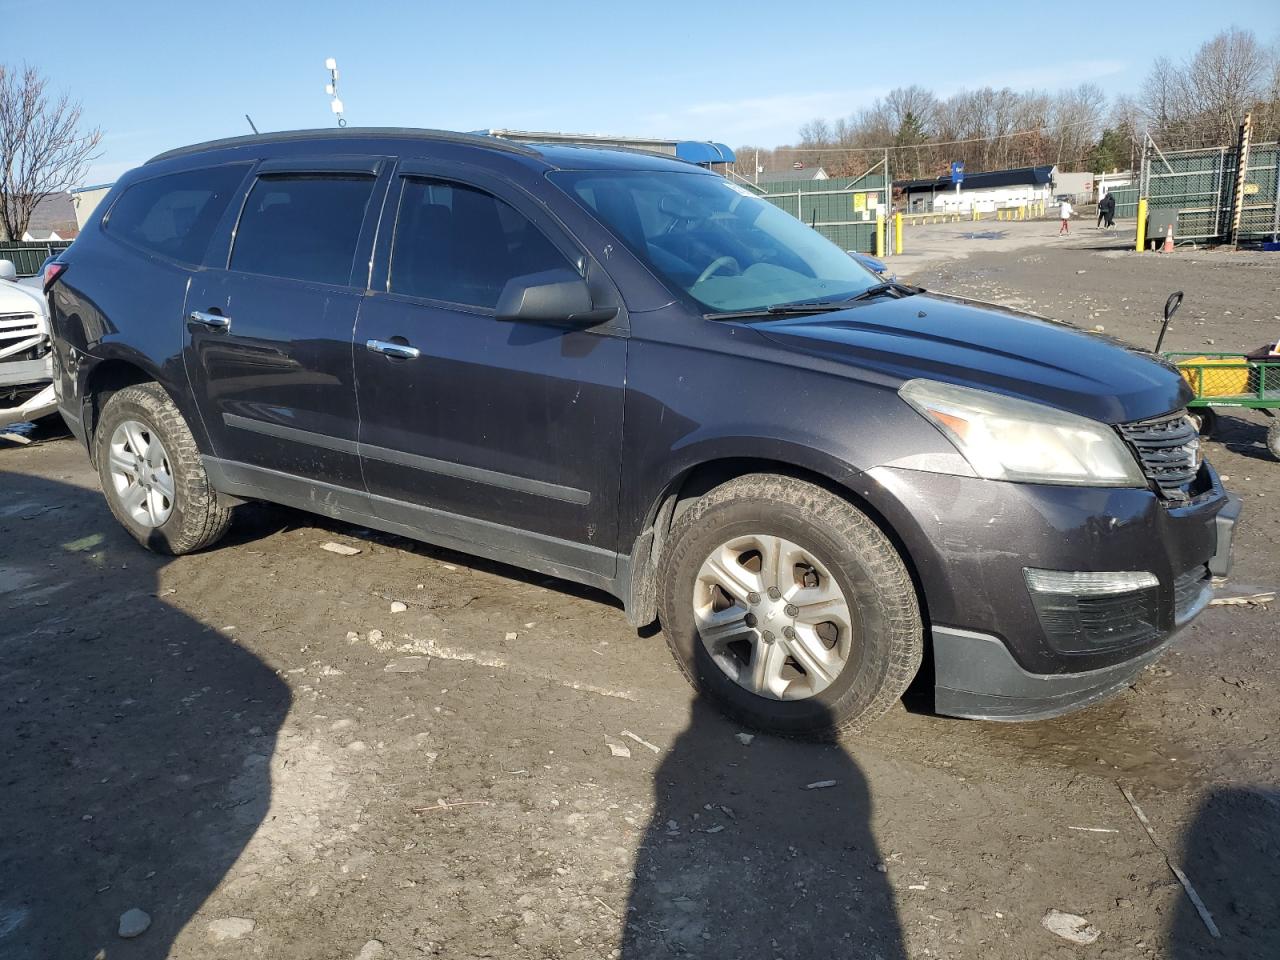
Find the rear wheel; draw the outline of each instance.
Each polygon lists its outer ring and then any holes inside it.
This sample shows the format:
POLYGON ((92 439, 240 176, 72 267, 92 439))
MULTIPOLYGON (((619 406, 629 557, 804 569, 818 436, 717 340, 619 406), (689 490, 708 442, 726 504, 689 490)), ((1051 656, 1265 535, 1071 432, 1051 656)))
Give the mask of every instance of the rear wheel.
POLYGON ((1271 420, 1267 430, 1266 439, 1267 446, 1270 452, 1275 458, 1280 459, 1280 419, 1273 417, 1271 420))
POLYGON ((676 519, 664 553, 660 616, 668 643, 689 681, 731 715, 755 727, 786 735, 826 737, 863 728, 881 715, 901 696, 919 668, 922 654, 922 624, 914 587, 899 554, 880 529, 850 503, 814 484, 792 478, 758 474, 734 479, 707 493, 676 519))
POLYGON ((226 532, 232 510, 220 504, 206 477, 195 442, 183 417, 164 390, 158 384, 150 383, 123 388, 108 400, 94 434, 95 457, 105 497, 114 516, 140 543, 157 552, 179 555, 199 550, 217 541, 226 532))

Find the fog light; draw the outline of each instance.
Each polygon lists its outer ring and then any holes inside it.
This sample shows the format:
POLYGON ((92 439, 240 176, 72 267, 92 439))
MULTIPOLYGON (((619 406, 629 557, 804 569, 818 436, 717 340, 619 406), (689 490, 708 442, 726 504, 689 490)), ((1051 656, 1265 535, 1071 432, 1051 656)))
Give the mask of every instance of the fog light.
POLYGON ((1025 575, 1029 587, 1035 592, 1099 596, 1126 593, 1159 586, 1158 578, 1149 572, 1133 571, 1104 572, 1060 571, 1025 568, 1025 575))
POLYGON ((1027 568, 1024 572, 1036 612, 1050 646, 1062 653, 1085 653, 1137 644, 1154 639, 1158 632, 1158 578, 1149 572, 1139 571, 1096 572, 1088 571, 1053 571, 1027 568))

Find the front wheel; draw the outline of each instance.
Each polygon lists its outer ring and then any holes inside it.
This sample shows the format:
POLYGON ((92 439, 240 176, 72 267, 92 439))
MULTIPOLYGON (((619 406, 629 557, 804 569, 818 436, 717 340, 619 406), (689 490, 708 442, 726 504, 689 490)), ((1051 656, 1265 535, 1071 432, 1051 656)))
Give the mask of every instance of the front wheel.
POLYGON ((862 729, 889 709, 914 678, 922 659, 922 622, 914 586, 901 558, 882 530, 849 502, 816 485, 792 478, 760 474, 736 478, 706 493, 675 520, 664 554, 660 614, 668 644, 689 681, 730 715, 754 727, 781 734, 824 738, 862 729))
POLYGON ((187 424, 171 399, 158 384, 150 383, 123 388, 108 400, 94 434, 95 458, 104 495, 114 516, 141 544, 157 552, 178 555, 194 552, 217 541, 225 533, 231 518, 231 509, 220 504, 205 474, 199 453, 187 424))

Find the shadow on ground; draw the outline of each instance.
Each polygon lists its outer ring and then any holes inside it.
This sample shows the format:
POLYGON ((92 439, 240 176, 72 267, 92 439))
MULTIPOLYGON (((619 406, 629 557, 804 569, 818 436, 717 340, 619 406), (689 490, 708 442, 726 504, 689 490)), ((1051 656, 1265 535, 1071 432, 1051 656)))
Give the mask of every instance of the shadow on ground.
POLYGON ((865 779, 852 757, 840 745, 803 743, 760 736, 745 750, 734 738, 740 727, 724 719, 714 707, 700 700, 694 702, 689 726, 674 743, 655 775, 655 810, 636 860, 623 946, 626 960, 654 960, 677 957, 808 960, 820 957, 906 958, 888 879, 876 867, 882 861, 869 826, 871 802, 865 779), (807 790, 807 784, 833 783, 807 790))
POLYGON ((1205 902, 1222 936, 1214 940, 1193 905, 1187 897, 1181 897, 1169 931, 1172 960, 1203 960, 1207 958, 1280 958, 1280 847, 1276 842, 1275 824, 1280 817, 1280 790, 1260 788, 1218 788, 1207 794, 1184 841, 1182 867, 1205 902))
POLYGON ((0 955, 10 960, 93 957, 102 949, 113 960, 167 957, 175 939, 238 857, 266 814, 271 794, 269 763, 291 696, 275 672, 227 636, 156 597, 158 572, 171 560, 143 551, 115 524, 98 492, 29 476, 0 471, 0 756, 0 810, 4 810, 0 860, 0 955), (116 934, 120 916, 135 907, 151 915, 151 927, 137 939, 123 940, 116 934))

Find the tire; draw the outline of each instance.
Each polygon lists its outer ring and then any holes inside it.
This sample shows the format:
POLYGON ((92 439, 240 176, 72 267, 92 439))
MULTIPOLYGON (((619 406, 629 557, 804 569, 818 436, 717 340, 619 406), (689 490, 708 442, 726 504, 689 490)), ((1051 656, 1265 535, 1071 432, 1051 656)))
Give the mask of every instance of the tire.
POLYGON ((139 543, 158 553, 181 555, 203 549, 221 538, 230 524, 231 509, 220 504, 204 470, 199 453, 187 423, 165 391, 156 383, 149 383, 123 388, 111 396, 103 411, 94 434, 94 456, 104 494, 112 513, 139 543), (140 470, 149 470, 155 494, 144 499, 155 506, 154 512, 130 502, 127 496, 139 493, 141 481, 131 479, 125 461, 132 463, 135 478, 140 470), (129 431, 142 438, 138 448, 153 451, 158 456, 154 467, 129 446, 129 431), (116 445, 113 458, 113 440, 122 439, 124 446, 116 445), (139 519, 139 513, 151 513, 149 519, 139 519), (149 445, 158 441, 158 449, 149 445))
POLYGON ((879 527, 850 503, 814 484, 788 477, 756 473, 728 481, 692 503, 674 522, 662 556, 659 591, 660 618, 668 645, 689 682, 732 717, 752 727, 782 735, 824 740, 861 730, 885 713, 902 695, 920 668, 923 650, 921 614, 914 586, 900 555, 879 527), (752 544, 780 540, 777 583, 790 577, 784 614, 755 591, 720 614, 707 612, 725 604, 727 594, 707 589, 714 558, 732 557, 745 542, 749 558, 752 544), (820 624, 839 638, 822 637, 837 660, 841 645, 848 643, 847 658, 840 667, 806 671, 793 651, 803 622, 787 596, 803 602, 805 584, 830 590, 833 581, 846 603, 849 641, 835 623, 820 624), (739 606, 751 603, 751 596, 760 597, 743 622, 752 627, 748 641, 737 639, 714 656, 699 631, 699 618, 734 617, 739 606), (766 662, 758 652, 766 635, 775 637, 769 648, 786 661, 783 672, 797 679, 777 681, 783 692, 756 693, 740 680, 766 662), (829 684, 789 700, 794 690, 816 688, 821 681, 829 684), (782 634, 764 630, 781 622, 782 634))
POLYGON ((1200 436, 1206 439, 1212 439, 1218 427, 1218 415, 1212 408, 1206 407, 1192 409, 1188 414, 1195 424, 1200 436))
POLYGON ((1266 444, 1273 457, 1280 460, 1280 419, 1273 417, 1269 424, 1266 435, 1266 444))

